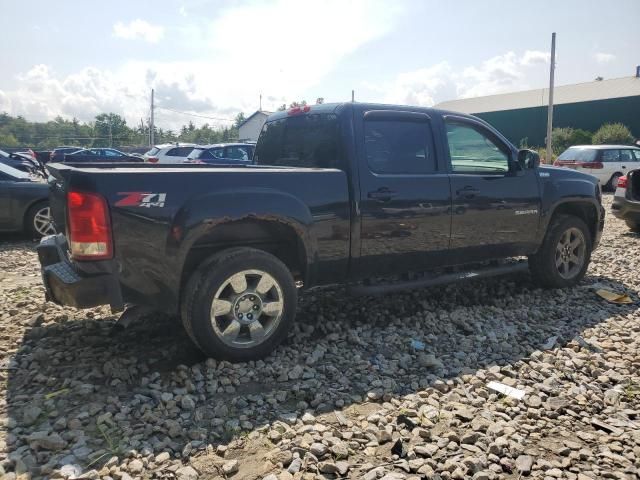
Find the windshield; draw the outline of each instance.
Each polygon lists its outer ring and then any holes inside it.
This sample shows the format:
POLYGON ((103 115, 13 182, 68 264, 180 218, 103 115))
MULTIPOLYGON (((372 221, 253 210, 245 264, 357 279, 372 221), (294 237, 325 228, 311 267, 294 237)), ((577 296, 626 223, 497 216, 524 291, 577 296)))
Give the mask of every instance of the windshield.
POLYGON ((29 174, 25 172, 21 171, 3 163, 0 163, 0 172, 7 174, 13 177, 23 179, 27 179, 31 178, 29 174))
POLYGON ((339 144, 338 119, 335 114, 309 114, 307 115, 293 116, 269 122, 264 125, 256 146, 254 160, 257 165, 265 165, 320 168, 339 168, 339 144))
POLYGON ((152 148, 144 154, 148 156, 153 156, 157 154, 160 150, 159 148, 155 147, 152 148))
POLYGON ((563 152, 558 158, 558 160, 568 160, 586 162, 590 162, 595 160, 597 154, 597 150, 593 149, 583 148, 577 148, 571 147, 563 152))

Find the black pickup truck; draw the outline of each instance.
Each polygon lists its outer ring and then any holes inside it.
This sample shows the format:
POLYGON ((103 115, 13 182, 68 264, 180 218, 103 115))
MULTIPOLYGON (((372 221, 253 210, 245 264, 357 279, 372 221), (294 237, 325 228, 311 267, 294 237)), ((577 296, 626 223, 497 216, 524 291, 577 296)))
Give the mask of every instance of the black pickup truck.
POLYGON ((501 260, 527 256, 532 277, 543 287, 569 287, 581 281, 603 230, 604 216, 598 182, 594 177, 566 169, 540 166, 536 152, 518 150, 488 124, 472 116, 424 108, 352 103, 297 108, 271 115, 260 134, 253 166, 160 165, 147 164, 74 166, 50 164, 51 209, 60 234, 43 239, 38 249, 48 299, 60 304, 84 308, 107 303, 117 312, 130 303, 180 315, 191 338, 206 354, 235 361, 264 357, 286 336, 294 321, 298 289, 331 284, 349 284, 360 294, 374 294, 508 272, 528 264, 501 260), (398 278, 402 280, 388 283, 379 278, 398 278))

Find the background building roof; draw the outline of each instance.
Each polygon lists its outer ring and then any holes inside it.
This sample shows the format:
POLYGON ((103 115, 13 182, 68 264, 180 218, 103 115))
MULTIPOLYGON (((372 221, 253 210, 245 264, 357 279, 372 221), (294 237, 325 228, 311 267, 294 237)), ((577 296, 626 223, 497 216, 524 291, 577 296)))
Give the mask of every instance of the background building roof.
MULTIPOLYGON (((437 108, 471 114, 527 108, 544 106, 548 105, 548 88, 479 97, 447 101, 437 104, 437 108)), ((556 86, 554 92, 554 105, 564 104, 624 97, 640 96, 640 77, 623 77, 612 79, 560 86, 556 86)))

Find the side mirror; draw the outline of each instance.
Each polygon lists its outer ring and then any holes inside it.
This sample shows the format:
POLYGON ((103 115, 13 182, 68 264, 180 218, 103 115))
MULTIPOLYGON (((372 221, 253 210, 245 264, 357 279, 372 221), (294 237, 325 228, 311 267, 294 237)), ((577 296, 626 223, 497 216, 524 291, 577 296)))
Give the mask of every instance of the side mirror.
POLYGON ((532 169, 537 168, 540 164, 540 158, 538 153, 532 150, 528 149, 522 149, 518 151, 517 159, 519 164, 524 168, 528 169, 532 169))

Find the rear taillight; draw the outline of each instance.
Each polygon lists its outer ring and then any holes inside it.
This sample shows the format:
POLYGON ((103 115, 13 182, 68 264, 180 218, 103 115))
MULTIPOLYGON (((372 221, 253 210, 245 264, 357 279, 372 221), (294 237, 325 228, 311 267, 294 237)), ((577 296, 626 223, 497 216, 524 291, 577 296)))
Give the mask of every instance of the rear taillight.
POLYGON ((561 164, 557 159, 555 162, 554 160, 553 166, 561 166, 561 164))
POLYGON ((582 168, 601 169, 603 168, 603 163, 599 162, 577 162, 577 165, 581 166, 582 168))
POLYGON ((148 157, 147 160, 147 162, 152 163, 156 163, 160 160, 159 159, 158 157, 148 157))
POLYGON ((617 188, 621 188, 626 189, 627 187, 627 176, 622 176, 618 179, 617 188))
POLYGON ((113 258, 113 248, 107 201, 101 196, 94 194, 74 191, 70 191, 67 196, 68 231, 69 241, 72 258, 76 260, 99 260, 113 258))

